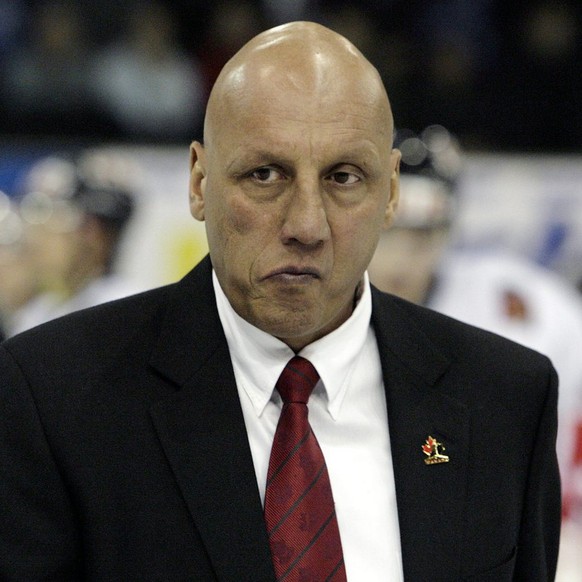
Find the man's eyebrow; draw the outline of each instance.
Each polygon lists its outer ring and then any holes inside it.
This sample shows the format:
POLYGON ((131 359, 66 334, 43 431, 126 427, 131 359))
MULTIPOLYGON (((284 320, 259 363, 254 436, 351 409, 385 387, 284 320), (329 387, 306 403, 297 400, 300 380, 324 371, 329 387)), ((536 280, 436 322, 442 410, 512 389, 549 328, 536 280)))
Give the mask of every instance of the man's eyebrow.
POLYGON ((229 170, 238 166, 250 166, 257 164, 282 163, 280 164, 289 165, 293 163, 292 157, 287 154, 289 148, 281 147, 265 149, 261 148, 254 149, 241 146, 234 151, 232 160, 228 164, 225 169, 229 170))

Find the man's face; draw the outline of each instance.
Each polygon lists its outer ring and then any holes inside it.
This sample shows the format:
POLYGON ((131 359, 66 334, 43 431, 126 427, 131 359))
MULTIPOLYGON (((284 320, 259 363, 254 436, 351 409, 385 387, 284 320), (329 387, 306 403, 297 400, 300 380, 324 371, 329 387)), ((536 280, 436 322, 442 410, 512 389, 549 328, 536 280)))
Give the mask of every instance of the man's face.
POLYGON ((356 290, 375 249, 381 229, 389 223, 396 203, 399 153, 391 150, 390 130, 379 126, 378 115, 354 92, 321 91, 309 94, 275 84, 254 95, 241 94, 237 103, 224 108, 224 119, 204 148, 194 143, 192 151, 191 207, 194 217, 205 221, 212 263, 222 287, 237 313, 255 326, 279 338, 297 351, 341 325, 352 312, 356 290))

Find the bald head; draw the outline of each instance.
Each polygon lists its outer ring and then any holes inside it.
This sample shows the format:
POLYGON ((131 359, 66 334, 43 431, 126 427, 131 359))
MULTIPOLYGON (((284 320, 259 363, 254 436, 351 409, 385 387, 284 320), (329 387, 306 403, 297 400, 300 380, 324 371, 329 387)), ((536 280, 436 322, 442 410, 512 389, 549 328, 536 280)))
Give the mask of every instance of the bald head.
POLYGON ((326 104, 332 100, 346 99, 346 104, 353 100, 376 117, 377 126, 391 139, 393 128, 393 121, 389 101, 382 81, 376 69, 355 46, 342 36, 323 26, 312 22, 293 22, 266 31, 258 35, 241 48, 224 67, 216 82, 209 98, 205 122, 204 137, 207 144, 212 141, 214 133, 225 123, 233 123, 233 118, 253 102, 296 94, 302 98, 286 100, 286 107, 291 110, 294 106, 302 110, 303 115, 308 114, 310 105, 319 117, 326 116, 326 104))

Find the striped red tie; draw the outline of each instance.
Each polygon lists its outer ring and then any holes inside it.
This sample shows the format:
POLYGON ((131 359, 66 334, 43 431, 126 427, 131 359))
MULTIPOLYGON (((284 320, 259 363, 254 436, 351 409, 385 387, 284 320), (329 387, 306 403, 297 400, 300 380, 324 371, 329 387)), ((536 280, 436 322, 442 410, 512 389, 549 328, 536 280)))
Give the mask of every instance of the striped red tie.
POLYGON ((283 406, 273 442, 268 471, 265 501, 265 519, 269 536, 274 567, 278 582, 341 582, 346 580, 346 576, 340 537, 328 472, 322 452, 308 421, 307 401, 319 378, 318 373, 308 360, 297 356, 290 360, 279 378, 276 387, 283 400, 283 406))

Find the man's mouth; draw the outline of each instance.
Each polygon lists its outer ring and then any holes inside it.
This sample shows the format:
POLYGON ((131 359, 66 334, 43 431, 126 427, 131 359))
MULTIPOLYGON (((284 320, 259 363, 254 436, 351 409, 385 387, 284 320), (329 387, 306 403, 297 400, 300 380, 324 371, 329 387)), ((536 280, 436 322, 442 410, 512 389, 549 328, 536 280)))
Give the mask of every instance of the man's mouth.
POLYGON ((311 267, 285 266, 274 270, 265 277, 265 280, 276 280, 287 283, 309 283, 322 277, 318 269, 311 267))

